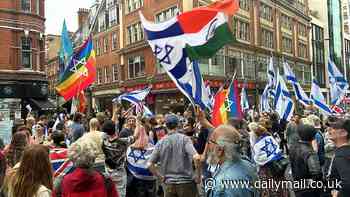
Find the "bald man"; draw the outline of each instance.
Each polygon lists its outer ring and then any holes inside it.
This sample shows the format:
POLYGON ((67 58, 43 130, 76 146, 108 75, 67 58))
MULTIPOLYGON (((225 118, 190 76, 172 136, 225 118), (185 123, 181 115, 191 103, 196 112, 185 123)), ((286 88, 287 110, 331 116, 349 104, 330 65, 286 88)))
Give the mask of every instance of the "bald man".
POLYGON ((207 162, 212 165, 220 164, 220 168, 213 174, 213 178, 205 180, 205 191, 212 190, 210 197, 233 197, 231 196, 240 197, 253 197, 257 196, 257 189, 252 187, 254 183, 258 178, 255 167, 249 162, 245 160, 242 160, 239 152, 240 142, 240 135, 238 131, 233 127, 228 125, 221 125, 215 129, 209 141, 208 153, 207 162), (223 184, 223 181, 231 181, 229 182, 237 181, 238 185, 235 187, 229 184, 227 185, 223 184))

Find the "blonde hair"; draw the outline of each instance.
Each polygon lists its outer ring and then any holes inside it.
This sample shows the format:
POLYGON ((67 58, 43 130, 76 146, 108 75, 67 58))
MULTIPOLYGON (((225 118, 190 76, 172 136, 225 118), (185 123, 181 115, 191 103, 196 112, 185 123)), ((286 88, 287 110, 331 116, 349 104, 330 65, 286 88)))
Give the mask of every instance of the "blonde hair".
POLYGON ((300 121, 301 123, 305 125, 309 125, 314 127, 315 125, 314 121, 312 120, 314 119, 308 118, 302 118, 300 121))
POLYGON ((99 130, 99 126, 100 126, 99 122, 97 118, 92 118, 89 123, 90 131, 95 131, 99 130))

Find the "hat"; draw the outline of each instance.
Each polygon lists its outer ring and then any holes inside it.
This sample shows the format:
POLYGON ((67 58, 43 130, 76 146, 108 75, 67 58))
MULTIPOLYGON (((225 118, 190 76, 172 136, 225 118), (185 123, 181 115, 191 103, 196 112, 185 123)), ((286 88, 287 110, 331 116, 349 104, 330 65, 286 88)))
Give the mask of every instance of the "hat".
POLYGON ((335 129, 343 129, 347 131, 349 134, 350 132, 350 119, 341 119, 335 122, 330 124, 330 128, 331 127, 335 129))
POLYGON ((179 122, 179 120, 177 116, 173 114, 170 114, 166 116, 165 119, 165 123, 168 124, 178 124, 179 122))

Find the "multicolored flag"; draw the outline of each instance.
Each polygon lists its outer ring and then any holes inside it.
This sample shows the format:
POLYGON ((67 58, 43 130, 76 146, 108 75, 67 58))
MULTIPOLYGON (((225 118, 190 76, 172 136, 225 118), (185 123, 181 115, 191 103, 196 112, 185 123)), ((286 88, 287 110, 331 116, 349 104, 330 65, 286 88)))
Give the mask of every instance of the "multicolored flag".
POLYGON ((231 84, 228 89, 224 89, 217 93, 215 97, 214 108, 213 107, 212 118, 212 125, 216 127, 222 124, 226 124, 230 118, 236 118, 241 119, 243 116, 238 89, 238 83, 235 79, 231 84))
POLYGON ((93 49, 93 45, 91 37, 89 37, 80 49, 72 57, 70 62, 58 84, 56 88, 57 92, 67 101, 78 95, 79 92, 85 89, 95 81, 96 77, 96 68, 95 63, 96 65, 95 53, 93 49))

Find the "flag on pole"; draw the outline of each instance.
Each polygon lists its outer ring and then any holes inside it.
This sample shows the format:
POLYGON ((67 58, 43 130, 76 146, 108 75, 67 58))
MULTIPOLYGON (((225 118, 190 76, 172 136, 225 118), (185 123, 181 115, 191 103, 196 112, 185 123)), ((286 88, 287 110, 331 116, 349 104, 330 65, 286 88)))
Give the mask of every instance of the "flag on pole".
POLYGON ((69 35, 66 24, 66 21, 64 20, 61 34, 61 38, 59 54, 59 79, 61 79, 63 75, 65 70, 66 64, 70 59, 73 54, 73 49, 72 42, 69 35))
POLYGON ((236 118, 240 119, 244 116, 243 115, 242 109, 240 103, 240 99, 238 91, 238 83, 235 79, 231 84, 228 89, 224 89, 220 91, 220 92, 216 94, 215 99, 214 106, 212 114, 212 125, 216 127, 222 124, 225 124, 231 118, 236 118))
POLYGON ((201 58, 208 58, 213 56, 221 48, 226 44, 234 40, 233 35, 228 27, 228 18, 227 14, 233 15, 238 9, 238 1, 226 0, 219 1, 206 7, 197 8, 191 11, 183 13, 165 22, 156 24, 146 20, 140 12, 140 18, 150 46, 155 55, 165 70, 168 75, 174 82, 181 92, 190 100, 192 104, 198 104, 203 110, 206 108, 211 109, 208 105, 209 95, 199 70, 198 62, 193 60, 201 58), (198 22, 193 23, 194 17, 198 22))
POLYGON ((65 71, 56 88, 57 92, 62 96, 63 96, 66 101, 68 101, 78 94, 80 91, 84 90, 95 81, 96 75, 96 70, 95 63, 96 65, 95 53, 93 49, 93 44, 90 36, 85 42, 82 47, 78 50, 76 54, 73 55, 68 66, 65 71))
POLYGON ((293 114, 294 110, 294 104, 290 93, 289 92, 287 87, 282 77, 278 73, 277 78, 277 84, 275 92, 275 109, 279 115, 281 120, 282 119, 288 121, 290 120, 293 114))
POLYGON ((130 92, 125 93, 116 98, 111 101, 116 102, 122 102, 120 101, 125 100, 137 106, 146 98, 149 93, 150 93, 151 89, 152 88, 148 87, 141 90, 137 90, 130 92))
POLYGON ((269 84, 266 84, 265 89, 264 87, 263 95, 262 93, 259 105, 259 111, 262 112, 270 112, 271 108, 269 102, 269 91, 270 89, 269 84))
POLYGON ((311 92, 310 97, 313 104, 316 108, 320 110, 322 114, 326 115, 330 115, 332 114, 332 110, 330 108, 326 103, 325 99, 318 84, 316 80, 314 79, 312 83, 311 92))
POLYGON ((241 101, 240 103, 242 111, 245 112, 249 110, 249 106, 248 97, 244 87, 243 87, 241 91, 241 97, 240 101, 241 101))
POLYGON ((287 81, 291 83, 295 92, 296 97, 299 102, 305 106, 307 106, 310 104, 310 100, 309 98, 302 88, 292 70, 288 64, 289 63, 285 62, 283 63, 284 69, 284 74, 287 80, 287 81))
POLYGON ((329 59, 327 68, 328 72, 329 82, 330 87, 331 105, 338 105, 346 93, 347 89, 349 88, 349 84, 348 83, 342 74, 338 69, 336 65, 329 59))
POLYGON ((332 105, 334 106, 331 106, 332 111, 337 114, 343 114, 344 112, 344 110, 340 107, 336 105, 332 105))

